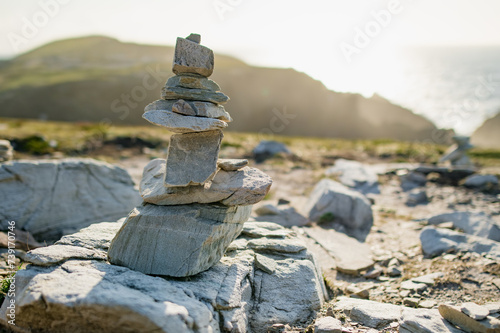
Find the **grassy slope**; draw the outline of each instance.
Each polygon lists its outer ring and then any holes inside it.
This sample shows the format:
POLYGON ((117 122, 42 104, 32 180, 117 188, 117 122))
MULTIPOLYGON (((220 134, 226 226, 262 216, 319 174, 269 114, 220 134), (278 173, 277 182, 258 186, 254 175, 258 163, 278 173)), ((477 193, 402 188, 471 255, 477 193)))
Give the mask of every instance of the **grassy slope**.
MULTIPOLYGON (((271 139, 283 142, 297 155, 296 165, 315 168, 332 163, 334 159, 341 157, 366 161, 407 162, 422 162, 431 163, 436 162, 447 147, 435 144, 407 142, 391 140, 357 140, 280 136, 269 136, 253 133, 238 133, 226 131, 222 145, 223 149, 233 149, 230 155, 243 157, 249 155, 252 149, 263 139, 271 139)), ((160 143, 158 147, 162 152, 168 145, 168 140, 171 133, 160 127, 152 126, 112 126, 104 124, 58 122, 0 118, 0 139, 20 139, 35 135, 43 136, 46 141, 56 140, 57 148, 51 150, 51 153, 59 151, 65 154, 73 154, 77 153, 90 143, 98 141, 111 140, 117 137, 136 137, 141 139, 160 143)), ((471 156, 476 164, 484 166, 500 166, 500 150, 482 149, 476 148, 471 151, 471 156)), ((119 150, 106 151, 107 156, 96 154, 88 155, 110 161, 125 157, 119 150)), ((278 164, 289 162, 278 158, 273 162, 278 164)), ((17 157, 23 157, 22 153, 17 157)))
MULTIPOLYGON (((53 42, 14 59, 0 69, 0 114, 7 117, 36 119, 42 116, 51 120, 98 122, 106 118, 115 124, 143 124, 141 117, 145 105, 159 97, 161 88, 168 77, 172 75, 170 68, 173 56, 173 47, 123 43, 106 37, 95 36, 53 42), (130 95, 138 87, 144 87, 143 81, 152 69, 160 71, 161 77, 153 88, 147 90, 147 95, 119 112, 113 105, 125 94, 130 95)), ((296 117, 277 134, 323 137, 366 138, 391 138, 409 140, 425 140, 431 137, 435 127, 427 120, 403 108, 393 105, 378 96, 368 99, 356 94, 342 94, 329 91, 319 82, 302 73, 289 69, 258 68, 249 66, 234 58, 216 54, 216 68, 213 78, 231 98, 226 107, 235 120, 230 129, 237 131, 259 131, 270 127, 275 116, 274 110, 285 110, 296 117)), ((124 106, 123 102, 114 105, 124 106)))

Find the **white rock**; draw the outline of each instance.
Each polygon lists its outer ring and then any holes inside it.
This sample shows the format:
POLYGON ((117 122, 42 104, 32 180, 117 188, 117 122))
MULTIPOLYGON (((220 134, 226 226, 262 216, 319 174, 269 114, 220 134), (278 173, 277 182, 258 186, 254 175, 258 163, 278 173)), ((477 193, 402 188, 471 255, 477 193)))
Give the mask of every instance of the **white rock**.
POLYGON ((342 331, 342 326, 340 320, 337 319, 329 316, 327 317, 323 317, 317 320, 314 325, 314 333, 341 333, 342 331))
POLYGON ((444 276, 445 275, 441 272, 434 272, 436 273, 432 273, 414 278, 413 278, 410 280, 416 283, 423 283, 431 286, 435 284, 435 280, 444 276))
POLYGON ((239 170, 248 165, 248 160, 246 159, 219 159, 217 162, 217 166, 223 170, 226 171, 235 171, 239 170))
POLYGON ((4 162, 9 161, 13 159, 13 148, 9 140, 0 140, 0 162, 4 162))
POLYGON ((432 225, 438 225, 447 222, 452 222, 454 228, 462 230, 466 233, 472 235, 488 238, 496 241, 500 241, 500 224, 497 219, 482 212, 478 213, 472 212, 453 212, 451 213, 439 214, 428 219, 428 223, 432 225))
MULTIPOLYGON (((39 240, 48 239, 56 239, 69 230, 73 231, 97 222, 105 220, 115 220, 126 215, 133 207, 141 202, 140 197, 129 174, 123 169, 106 163, 88 159, 65 159, 61 160, 27 161, 8 162, 0 164, 0 220, 4 223, 8 221, 16 221, 16 228, 28 231, 39 240)), ((2 225, 3 229, 8 226, 2 225)))
POLYGON ((208 131, 223 129, 228 126, 226 122, 217 119, 201 117, 186 116, 170 111, 155 110, 151 111, 147 111, 143 114, 143 118, 152 123, 166 128, 175 133, 184 133, 208 131))
POLYGON ((415 282, 412 280, 406 280, 401 283, 401 289, 417 291, 422 291, 426 289, 427 289, 427 285, 424 283, 419 283, 415 282))
POLYGON ((318 221, 324 214, 329 213, 333 214, 335 221, 340 223, 346 227, 348 232, 359 239, 364 239, 371 228, 373 221, 373 216, 370 203, 366 197, 360 193, 352 190, 337 182, 329 179, 322 179, 314 188, 305 207, 305 211, 308 212, 308 216, 311 221, 318 221))
POLYGON ((331 256, 335 258, 336 264, 336 269, 341 272, 348 274, 356 275, 363 271, 370 269, 374 265, 374 261, 372 259, 372 253, 368 245, 360 242, 354 238, 348 236, 344 234, 331 230, 324 229, 317 227, 303 229, 306 234, 320 244, 323 248, 327 250, 331 256))
POLYGON ((380 193, 378 186, 378 177, 376 172, 371 167, 360 162, 342 159, 337 159, 334 166, 326 170, 325 173, 328 176, 335 175, 339 175, 339 181, 344 185, 354 189, 364 194, 373 193, 380 193))
POLYGON ((352 298, 340 297, 335 305, 335 309, 344 311, 352 320, 360 323, 366 326, 374 328, 381 328, 393 322, 398 321, 401 315, 401 307, 396 305, 382 303, 366 300, 352 298))
POLYGON ((166 170, 166 163, 164 159, 155 159, 146 165, 140 185, 140 192, 145 202, 160 205, 175 205, 195 203, 207 203, 220 202, 228 206, 241 205, 250 205, 258 202, 262 200, 268 192, 272 183, 272 179, 267 175, 261 171, 255 168, 245 167, 237 171, 229 171, 219 170, 216 174, 211 183, 200 186, 196 186, 169 188, 164 186, 163 178, 166 170))
POLYGON ((454 327, 441 317, 438 310, 414 309, 404 308, 401 316, 399 333, 462 333, 464 332, 454 327))
POLYGON ((480 237, 468 235, 450 230, 428 226, 421 231, 420 238, 423 254, 430 257, 433 257, 451 251, 458 251, 482 253, 488 253, 489 256, 500 259, 500 243, 495 241, 480 237))
POLYGON ((488 309, 475 303, 471 302, 466 302, 461 305, 461 311, 470 317, 475 320, 481 320, 486 318, 490 313, 488 309))

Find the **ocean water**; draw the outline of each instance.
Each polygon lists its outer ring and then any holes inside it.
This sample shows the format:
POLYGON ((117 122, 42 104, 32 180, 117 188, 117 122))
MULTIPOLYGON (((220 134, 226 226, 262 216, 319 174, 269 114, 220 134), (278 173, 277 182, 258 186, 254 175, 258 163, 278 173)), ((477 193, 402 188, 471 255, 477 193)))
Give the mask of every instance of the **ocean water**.
POLYGON ((416 113, 424 116, 441 128, 453 128, 458 134, 469 135, 487 119, 500 112, 500 47, 435 47, 431 48, 411 48, 401 49, 376 57, 368 58, 350 66, 344 75, 348 75, 355 80, 340 82, 331 82, 330 88, 343 91, 359 92, 366 96, 376 93, 388 99, 392 102, 408 108, 416 113))

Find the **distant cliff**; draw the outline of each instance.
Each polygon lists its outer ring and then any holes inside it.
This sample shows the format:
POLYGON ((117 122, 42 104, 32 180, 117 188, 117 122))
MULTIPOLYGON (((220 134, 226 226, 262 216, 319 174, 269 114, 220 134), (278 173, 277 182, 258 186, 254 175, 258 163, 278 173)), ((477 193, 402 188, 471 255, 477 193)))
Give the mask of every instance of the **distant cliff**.
POLYGON ((485 148, 493 148, 500 149, 500 112, 497 115, 487 120, 472 134, 471 141, 474 145, 485 148))
MULTIPOLYGON (((141 117, 145 105, 160 97, 160 91, 167 78, 172 75, 171 66, 173 55, 173 47, 132 44, 101 36, 92 36, 53 42, 3 63, 0 69, 0 115, 4 117, 31 118, 70 121, 104 121, 116 124, 148 124, 141 117)), ((216 55, 213 78, 231 99, 225 107, 235 120, 227 130, 307 136, 351 138, 388 138, 404 140, 428 140, 436 128, 431 122, 378 96, 367 99, 358 94, 338 93, 329 90, 320 82, 292 69, 284 69, 252 67, 232 57, 216 55)))

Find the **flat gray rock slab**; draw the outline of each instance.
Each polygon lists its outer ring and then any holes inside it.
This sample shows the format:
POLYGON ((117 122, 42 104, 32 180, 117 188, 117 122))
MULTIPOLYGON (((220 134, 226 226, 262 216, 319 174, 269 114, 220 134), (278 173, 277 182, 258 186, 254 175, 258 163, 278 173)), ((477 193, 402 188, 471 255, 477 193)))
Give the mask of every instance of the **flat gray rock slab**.
POLYGON ((465 234, 445 229, 428 226, 423 229, 420 235, 420 238, 423 254, 429 257, 433 257, 451 251, 457 251, 483 253, 488 253, 489 256, 500 259, 500 243, 489 239, 465 234))
POLYGON ((212 50, 193 41, 178 37, 176 44, 172 70, 176 74, 185 74, 187 73, 198 74, 204 77, 208 77, 213 73, 214 65, 214 55, 212 50))
POLYGON ((152 111, 147 111, 143 114, 143 118, 150 122, 150 123, 164 127, 175 133, 186 133, 221 130, 225 128, 229 125, 222 120, 210 118, 202 117, 187 116, 176 113, 172 111, 164 110, 150 110, 152 111))
POLYGON ((401 316, 399 332, 402 333, 463 333, 463 331, 454 327, 441 316, 438 310, 418 309, 404 308, 401 316))
POLYGON ((337 302, 335 304, 335 309, 344 311, 352 320, 361 323, 366 326, 374 328, 381 328, 391 323, 399 320, 401 316, 402 307, 397 305, 382 303, 366 300, 343 297, 339 297, 337 302))
POLYGON ((105 251, 94 249, 96 250, 68 245, 53 245, 53 246, 37 248, 27 253, 25 257, 25 261, 40 266, 50 266, 67 260, 71 258, 76 259, 99 260, 107 260, 107 254, 105 251))
POLYGON ((431 285, 431 286, 435 284, 436 279, 440 278, 444 276, 444 273, 440 272, 435 272, 429 274, 414 278, 413 278, 410 280, 416 283, 423 283, 427 285, 431 285))
POLYGON ((328 168, 325 172, 326 176, 338 175, 339 179, 342 184, 360 192, 364 194, 373 193, 380 193, 378 180, 378 176, 375 170, 368 165, 355 161, 343 159, 337 159, 333 167, 328 168))
POLYGON ((113 240, 108 252, 108 258, 111 263, 127 267, 148 274, 182 277, 193 275, 208 269, 220 260, 229 244, 238 236, 243 228, 243 224, 251 214, 251 206, 240 206, 230 207, 212 204, 200 204, 169 206, 148 205, 136 207, 130 214, 113 240))
POLYGON ((166 188, 163 180, 166 170, 166 163, 164 159, 155 159, 149 163, 144 169, 143 177, 140 186, 140 192, 145 202, 160 205, 174 205, 196 203, 208 203, 219 202, 225 205, 233 206, 236 205, 250 205, 261 201, 269 191, 272 184, 272 179, 267 175, 261 171, 255 168, 245 167, 236 171, 229 171, 219 170, 210 183, 203 186, 176 187, 166 188))
POLYGON ((188 75, 176 75, 169 78, 166 83, 166 86, 173 86, 186 88, 193 89, 199 89, 215 91, 219 91, 221 90, 218 84, 212 80, 205 77, 196 76, 188 75))
POLYGON ((192 116, 212 118, 221 120, 225 122, 231 122, 232 119, 229 113, 225 111, 223 106, 208 102, 192 101, 186 101, 181 99, 177 100, 168 100, 160 99, 148 104, 145 108, 145 112, 152 111, 171 111, 175 113, 187 116, 192 116))
MULTIPOLYGON (((115 220, 126 215, 135 206, 141 202, 140 194, 134 189, 134 183, 126 170, 110 164, 90 159, 64 159, 60 160, 22 161, 9 162, 0 164, 0 220, 3 224, 9 221, 16 221, 16 228, 28 231, 38 240, 55 240, 66 234, 100 221, 115 220)), ((1 225, 5 231, 8 225, 1 225)))
MULTIPOLYGON (((102 260, 91 260, 75 252, 78 260, 67 258, 64 262, 45 266, 31 265, 16 274, 16 311, 23 314, 16 317, 16 328, 27 331, 42 331, 50 327, 51 332, 184 332, 188 333, 219 332, 222 326, 237 332, 265 332, 270 322, 285 322, 291 325, 299 325, 314 316, 316 311, 320 310, 324 299, 324 285, 319 270, 310 254, 302 252, 298 254, 275 252, 259 254, 245 247, 229 251, 213 268, 186 279, 149 276, 127 268, 110 264, 102 260), (261 271, 255 258, 263 255, 275 264, 273 273, 261 271), (296 292, 299 285, 301 292, 296 292)), ((121 220, 115 223, 104 223, 96 224, 66 238, 65 242, 86 252, 88 244, 96 244, 106 251, 114 230, 119 230, 122 224, 121 220), (99 234, 106 235, 98 240, 92 239, 99 234)), ((260 229, 275 233, 284 229, 277 224, 250 222, 247 229, 260 229)), ((8 296, 0 311, 0 324, 8 326, 8 296)), ((284 243, 292 241, 297 237, 291 234, 278 240, 284 243)), ((248 239, 242 236, 232 244, 248 239)))
POLYGON ((192 89, 180 87, 163 87, 162 89, 161 98, 168 100, 177 100, 181 99, 188 100, 201 101, 210 102, 216 104, 223 104, 229 101, 229 97, 223 93, 200 89, 192 89))
POLYGON ((437 225, 446 222, 452 222, 454 228, 462 230, 466 233, 472 235, 488 238, 496 241, 500 241, 500 222, 492 216, 490 216, 482 212, 481 213, 465 212, 454 212, 450 213, 447 213, 436 215, 428 219, 428 223, 432 225, 437 225))
POLYGON ((470 317, 475 320, 480 320, 484 319, 490 314, 489 309, 472 302, 467 302, 462 304, 460 308, 462 312, 469 316, 470 317))
POLYGON ((184 187, 194 185, 202 185, 212 180, 217 170, 217 163, 220 146, 223 136, 222 131, 206 131, 206 132, 178 134, 171 136, 167 154, 165 180, 164 181, 166 187, 184 187))
POLYGON ((498 176, 493 175, 489 174, 491 175, 472 175, 466 178, 463 185, 467 187, 474 188, 482 188, 488 186, 494 185, 498 185, 499 181, 497 177, 498 176))
POLYGON ((367 270, 373 266, 372 253, 368 245, 360 242, 354 238, 348 236, 333 230, 324 229, 319 227, 302 228, 306 234, 320 244, 324 249, 328 251, 335 260, 336 264, 336 269, 341 272, 348 274, 356 275, 363 271, 367 270))
POLYGON ((341 333, 342 331, 342 326, 340 320, 337 319, 329 316, 320 318, 315 322, 314 327, 314 333, 341 333))
POLYGON ((330 179, 322 179, 314 188, 305 206, 305 210, 308 216, 311 221, 317 221, 326 214, 332 214, 335 222, 338 222, 345 226, 348 232, 359 239, 364 239, 373 225, 373 216, 371 206, 369 201, 364 195, 330 179))

